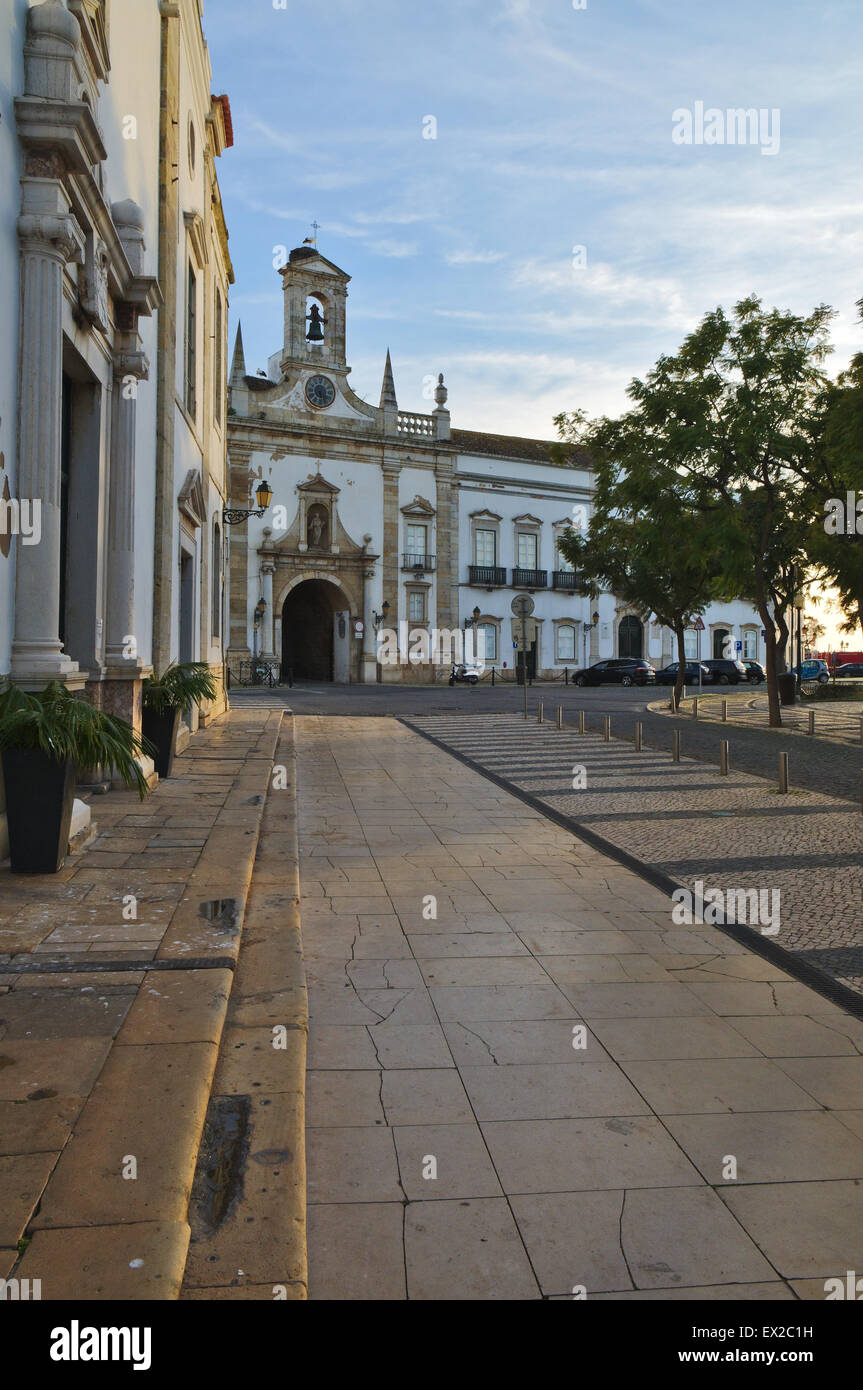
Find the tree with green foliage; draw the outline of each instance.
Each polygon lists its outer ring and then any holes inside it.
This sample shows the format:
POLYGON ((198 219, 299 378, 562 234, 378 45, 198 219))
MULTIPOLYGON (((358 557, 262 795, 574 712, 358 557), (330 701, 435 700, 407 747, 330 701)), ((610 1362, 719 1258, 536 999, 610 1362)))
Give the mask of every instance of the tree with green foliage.
MULTIPOLYGON (((678 709, 685 680, 685 629, 716 594, 716 558, 712 553, 714 528, 703 512, 688 507, 679 490, 670 483, 658 489, 652 471, 638 451, 628 453, 626 427, 606 419, 586 431, 596 476, 590 525, 587 531, 570 528, 561 540, 560 550, 575 567, 588 594, 593 598, 606 588, 632 607, 644 622, 652 618, 675 632, 679 668, 670 703, 678 709)), ((572 439, 584 433, 584 417, 571 415, 558 420, 558 428, 572 439)))
MULTIPOLYGON (((802 533, 808 518, 801 479, 812 470, 821 447, 828 382, 822 365, 830 349, 826 337, 832 310, 821 305, 806 316, 764 307, 754 295, 737 303, 729 317, 721 307, 708 313, 675 354, 662 356, 644 380, 634 379, 627 391, 635 407, 615 422, 603 421, 587 432, 587 443, 599 442, 609 457, 613 447, 620 470, 631 471, 635 461, 658 495, 678 498, 684 512, 700 513, 708 524, 717 596, 748 596, 759 612, 765 637, 770 725, 781 725, 777 677, 779 655, 787 638, 783 612, 789 596, 784 582, 791 564, 803 562, 802 533)), ((559 417, 565 436, 578 416, 559 417)))

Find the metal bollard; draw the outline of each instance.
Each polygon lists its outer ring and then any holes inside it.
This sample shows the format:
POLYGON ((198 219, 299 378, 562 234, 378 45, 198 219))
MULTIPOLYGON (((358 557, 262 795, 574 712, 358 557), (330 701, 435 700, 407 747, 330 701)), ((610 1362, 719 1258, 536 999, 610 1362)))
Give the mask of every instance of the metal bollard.
POLYGON ((693 717, 696 721, 698 718, 698 704, 699 702, 698 697, 693 697, 693 717))
POLYGON ((779 780, 778 789, 780 794, 787 794, 789 790, 789 756, 787 752, 779 752, 779 780))
POLYGON ((611 717, 607 715, 603 717, 603 735, 604 741, 610 741, 611 735, 611 717))
POLYGON ((564 725, 563 712, 563 707, 558 706, 557 709, 557 729, 563 729, 564 725))
POLYGON ((544 720, 544 705, 541 701, 538 706, 537 722, 541 724, 544 720))
POLYGON ((635 751, 642 751, 642 746, 643 724, 640 722, 635 722, 635 734, 634 743, 635 751))
POLYGON ((720 740, 720 775, 727 776, 729 769, 729 744, 728 740, 720 740))
POLYGON ((585 732, 585 710, 578 710, 578 733, 583 735, 585 732))
POLYGON ((722 703, 722 711, 721 716, 722 722, 727 722, 728 710, 728 700, 723 698, 722 703))
POLYGON ((808 712, 808 735, 814 735, 815 731, 815 710, 811 708, 808 712))
POLYGON ((673 734, 673 744, 672 757, 673 761, 678 762, 680 761, 680 732, 676 729, 673 734))

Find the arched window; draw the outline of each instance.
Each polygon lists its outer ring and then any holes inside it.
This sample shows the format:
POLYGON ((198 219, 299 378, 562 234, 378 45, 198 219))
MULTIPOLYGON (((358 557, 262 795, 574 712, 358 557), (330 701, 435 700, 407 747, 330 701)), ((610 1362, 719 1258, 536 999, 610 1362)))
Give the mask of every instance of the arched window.
MULTIPOLYGON (((716 628, 713 634, 713 659, 728 659, 728 654, 725 648, 725 644, 730 634, 728 630, 723 628, 716 628)), ((732 649, 731 657, 735 656, 732 649)))
POLYGON ((640 659, 643 654, 643 630, 642 625, 638 618, 632 615, 628 615, 620 621, 618 633, 618 657, 623 658, 633 658, 640 659))
POLYGON ((221 547, 221 536, 219 524, 215 523, 213 529, 212 558, 212 636, 218 640, 221 636, 222 580, 221 547))

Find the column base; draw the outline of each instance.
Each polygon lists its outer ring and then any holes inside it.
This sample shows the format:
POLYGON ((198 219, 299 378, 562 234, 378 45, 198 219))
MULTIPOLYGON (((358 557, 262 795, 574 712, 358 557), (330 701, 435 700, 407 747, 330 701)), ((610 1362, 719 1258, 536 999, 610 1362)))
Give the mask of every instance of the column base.
POLYGON ((87 673, 81 672, 77 662, 72 661, 63 650, 59 642, 51 643, 17 641, 13 643, 10 671, 11 680, 25 690, 34 691, 40 690, 53 681, 59 681, 72 690, 82 690, 87 680, 87 673))
POLYGON ((363 653, 361 658, 360 671, 360 683, 377 683, 377 662, 374 654, 363 653))
POLYGON ((121 719, 130 724, 140 736, 142 726, 142 695, 144 679, 152 674, 152 668, 138 661, 128 661, 115 665, 109 662, 101 685, 102 693, 102 708, 104 712, 121 719))

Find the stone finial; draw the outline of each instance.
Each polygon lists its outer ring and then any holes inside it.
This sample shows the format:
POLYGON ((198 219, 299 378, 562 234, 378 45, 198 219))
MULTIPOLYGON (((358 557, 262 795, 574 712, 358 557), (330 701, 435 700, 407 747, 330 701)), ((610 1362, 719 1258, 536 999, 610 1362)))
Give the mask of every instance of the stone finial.
POLYGON ((438 383, 434 393, 436 405, 433 415, 435 426, 435 438, 446 440, 451 439, 450 414, 446 407, 448 392, 444 382, 443 373, 439 373, 438 383))
POLYGON ((77 61, 81 44, 81 30, 79 22, 60 0, 45 0, 27 11, 27 36, 24 49, 25 63, 25 95, 66 102, 77 101, 80 74, 77 70, 77 61))
POLYGON ((135 277, 143 275, 143 258, 145 249, 144 230, 144 215, 138 204, 131 199, 128 199, 112 204, 111 211, 112 217, 129 264, 135 277))
POLYGON ((231 366, 230 379, 230 384, 242 386, 247 373, 244 352, 241 323, 238 326, 231 366))
POLYGON ((390 352, 388 348, 383 377, 380 401, 381 410, 397 412, 398 408, 390 352))

